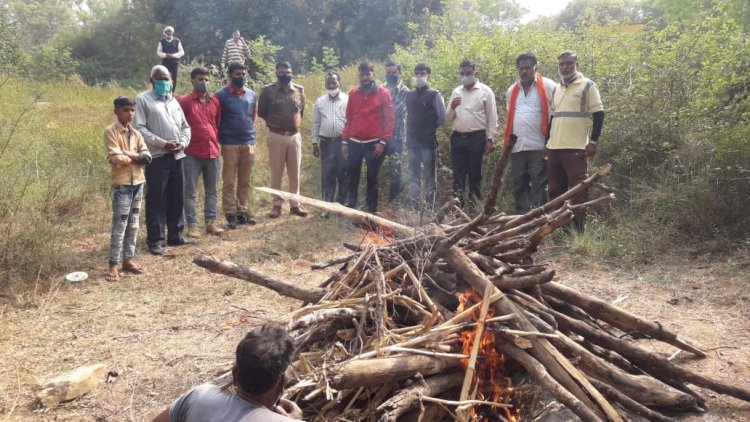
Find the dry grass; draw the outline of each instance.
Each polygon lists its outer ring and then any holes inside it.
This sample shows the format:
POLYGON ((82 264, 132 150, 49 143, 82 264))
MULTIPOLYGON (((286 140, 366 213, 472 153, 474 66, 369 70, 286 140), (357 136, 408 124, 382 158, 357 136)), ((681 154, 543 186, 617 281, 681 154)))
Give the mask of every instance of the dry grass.
MULTIPOLYGON (((0 358, 0 412, 8 420, 140 421, 149 419, 184 391, 215 376, 232 362, 233 348, 249 327, 267 320, 283 322, 300 303, 245 282, 211 274, 189 263, 196 253, 206 253, 244 263, 285 280, 313 287, 330 273, 310 271, 309 264, 345 253, 340 242, 360 239, 363 233, 342 220, 300 219, 287 216, 273 222, 263 218, 258 226, 233 231, 221 238, 205 238, 197 245, 171 249, 164 258, 140 253, 139 260, 149 270, 145 276, 126 276, 121 284, 103 282, 107 235, 83 236, 70 243, 76 253, 97 258, 89 268, 90 280, 76 284, 59 281, 45 294, 29 298, 25 309, 6 305, 0 309, 0 349, 5 351, 0 358), (38 383, 78 366, 99 362, 120 375, 81 398, 44 413, 32 402, 38 383)), ((630 295, 621 305, 650 319, 661 321, 713 349, 707 361, 678 360, 682 364, 718 378, 750 384, 750 368, 748 364, 750 299, 746 293, 748 257, 717 263, 683 261, 646 268, 641 272, 618 272, 594 263, 583 264, 551 250, 542 256, 552 261, 564 281, 611 301, 621 295, 630 295)), ((750 405, 705 392, 711 408, 707 415, 683 417, 690 421, 742 421, 750 419, 750 405)), ((90 227, 93 232, 106 233, 107 218, 102 218, 90 227)), ((669 348, 659 349, 670 354, 669 348)))

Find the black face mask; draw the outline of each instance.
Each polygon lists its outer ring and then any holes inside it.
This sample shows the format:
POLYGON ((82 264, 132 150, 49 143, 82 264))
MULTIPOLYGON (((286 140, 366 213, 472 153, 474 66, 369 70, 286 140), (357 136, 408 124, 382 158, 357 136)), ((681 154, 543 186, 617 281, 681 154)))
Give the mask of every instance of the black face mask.
POLYGON ((235 77, 231 78, 231 82, 235 87, 240 88, 244 87, 246 80, 247 79, 243 76, 241 77, 235 77))
POLYGON ((365 83, 361 83, 361 89, 364 90, 370 90, 372 89, 374 85, 374 81, 371 80, 371 81, 365 83))

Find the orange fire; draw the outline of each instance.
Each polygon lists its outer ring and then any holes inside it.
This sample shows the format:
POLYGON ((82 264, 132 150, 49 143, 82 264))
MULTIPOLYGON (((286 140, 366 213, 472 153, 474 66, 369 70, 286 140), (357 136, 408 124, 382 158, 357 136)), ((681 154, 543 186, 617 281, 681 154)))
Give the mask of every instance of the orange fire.
POLYGON ((373 244, 379 246, 385 246, 391 243, 391 239, 389 238, 387 232, 382 234, 374 231, 368 230, 363 237, 360 243, 360 246, 366 246, 369 244, 373 244))
MULTIPOLYGON (((507 396, 507 389, 512 387, 511 378, 503 376, 506 361, 504 355, 498 353, 495 347, 495 334, 485 328, 480 338, 478 358, 476 362, 472 383, 477 392, 477 399, 501 403, 510 402, 511 398, 507 396), (488 395, 485 390, 492 390, 488 395)), ((472 328, 461 331, 460 336, 463 354, 470 355, 476 338, 476 328, 472 328)), ((481 297, 472 289, 459 296, 458 313, 481 301, 481 297)), ((505 419, 511 422, 520 422, 519 411, 515 408, 503 408, 505 419)), ((473 407, 471 411, 471 420, 476 421, 480 420, 477 408, 473 407)), ((490 420, 493 415, 497 416, 500 408, 491 408, 485 420, 490 420)), ((475 322, 479 319, 480 310, 478 308, 471 317, 475 322)), ((494 314, 493 308, 489 308, 486 318, 492 318, 494 314)), ((462 364, 467 369, 470 358, 460 360, 462 364)))

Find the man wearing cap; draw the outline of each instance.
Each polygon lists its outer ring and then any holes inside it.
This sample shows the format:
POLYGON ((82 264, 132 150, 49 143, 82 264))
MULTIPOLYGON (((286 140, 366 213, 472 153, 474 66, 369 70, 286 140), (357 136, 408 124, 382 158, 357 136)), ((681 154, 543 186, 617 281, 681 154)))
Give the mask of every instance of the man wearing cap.
MULTIPOLYGON (((292 65, 288 62, 279 62, 276 66, 277 83, 266 85, 261 91, 258 102, 258 116, 264 119, 269 129, 267 144, 268 148, 271 173, 271 188, 281 190, 283 174, 286 169, 288 181, 288 192, 299 194, 300 169, 302 154, 300 129, 304 112, 305 98, 303 86, 292 83, 293 76, 292 65)), ((284 199, 278 196, 274 196, 270 218, 278 218, 281 214, 281 210, 284 199)), ((295 200, 290 200, 290 213, 305 218, 309 213, 295 200)))
MULTIPOLYGON (((558 68, 561 80, 552 92, 550 105, 552 117, 550 138, 545 149, 545 155, 548 160, 549 198, 554 199, 586 179, 587 160, 595 155, 604 120, 604 107, 596 84, 578 72, 576 52, 567 50, 558 56, 558 68), (593 125, 588 124, 593 119, 593 125)), ((584 231, 585 211, 578 211, 574 217, 575 228, 580 232, 584 231)), ((587 201, 587 193, 585 190, 571 199, 572 204, 581 203, 587 201)))
POLYGON ((169 73, 170 73, 172 85, 171 92, 174 93, 177 82, 178 71, 179 67, 179 59, 185 54, 180 40, 174 36, 174 28, 171 26, 166 26, 163 32, 164 36, 160 41, 157 47, 157 54, 162 60, 161 64, 168 69, 169 73))

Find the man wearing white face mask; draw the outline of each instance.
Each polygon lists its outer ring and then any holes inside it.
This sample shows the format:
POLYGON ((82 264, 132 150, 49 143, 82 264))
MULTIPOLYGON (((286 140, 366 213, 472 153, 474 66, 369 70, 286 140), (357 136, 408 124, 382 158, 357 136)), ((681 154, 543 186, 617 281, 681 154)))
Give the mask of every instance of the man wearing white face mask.
POLYGON ((487 85, 483 84, 477 80, 478 73, 474 62, 466 60, 459 65, 461 85, 453 90, 450 100, 450 107, 446 116, 448 121, 452 123, 451 146, 451 158, 453 169, 453 193, 461 199, 464 193, 467 177, 469 186, 469 203, 473 206, 477 204, 481 197, 482 159, 485 153, 490 153, 495 150, 495 140, 497 136, 497 108, 494 93, 487 85))
MULTIPOLYGON (((323 199, 329 202, 338 201, 342 206, 346 204, 348 193, 346 174, 346 161, 341 152, 341 136, 346 120, 346 109, 349 98, 347 94, 340 92, 340 75, 335 72, 328 72, 325 78, 327 93, 316 100, 313 111, 312 124, 312 133, 313 155, 321 160, 321 183, 323 199)), ((320 215, 326 217, 326 213, 320 215)))
POLYGON ((430 87, 431 67, 424 63, 419 63, 414 67, 415 84, 416 88, 410 91, 406 96, 408 161, 410 180, 410 193, 412 198, 421 209, 432 209, 434 205, 437 177, 437 141, 436 130, 445 123, 446 115, 444 100, 440 92, 430 87), (421 188, 422 180, 424 180, 424 199, 421 188))

